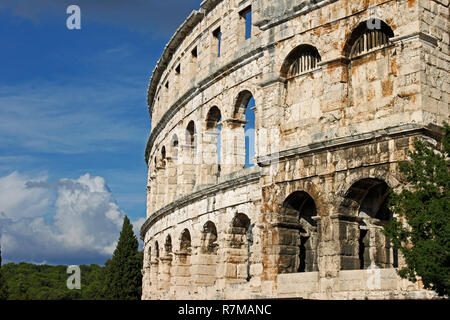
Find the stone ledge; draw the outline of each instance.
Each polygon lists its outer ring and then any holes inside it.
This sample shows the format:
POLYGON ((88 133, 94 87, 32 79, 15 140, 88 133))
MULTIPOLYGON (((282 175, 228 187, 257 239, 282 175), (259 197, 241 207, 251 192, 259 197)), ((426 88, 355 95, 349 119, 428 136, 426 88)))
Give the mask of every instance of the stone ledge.
POLYGON ((185 206, 190 203, 197 200, 211 195, 227 189, 239 187, 247 185, 259 180, 261 173, 260 168, 256 166, 247 168, 219 178, 219 184, 199 186, 197 190, 192 193, 177 199, 154 213, 145 221, 141 228, 140 235, 142 240, 144 240, 145 235, 151 226, 164 217, 171 213, 176 209, 185 206))
POLYGON ((315 142, 308 145, 285 150, 265 156, 257 157, 257 164, 262 167, 288 159, 302 157, 309 154, 319 153, 325 150, 332 150, 341 148, 347 146, 365 143, 371 140, 380 140, 397 136, 404 136, 421 133, 440 139, 442 136, 442 129, 438 126, 431 124, 427 125, 427 126, 411 123, 365 133, 337 138, 329 140, 315 142))

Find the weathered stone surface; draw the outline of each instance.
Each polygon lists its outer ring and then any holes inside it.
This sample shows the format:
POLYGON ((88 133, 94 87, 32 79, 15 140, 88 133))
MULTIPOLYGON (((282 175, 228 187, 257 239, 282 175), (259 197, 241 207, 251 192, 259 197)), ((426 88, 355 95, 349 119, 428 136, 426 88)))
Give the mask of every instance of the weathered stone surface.
POLYGON ((250 0, 205 0, 198 11, 194 11, 172 37, 152 75, 148 95, 152 129, 145 155, 148 167, 147 219, 140 232, 144 242, 143 299, 241 299, 287 297, 301 297, 313 299, 376 299, 431 298, 435 293, 423 290, 420 281, 412 283, 398 277, 394 269, 405 264, 402 256, 394 251, 380 230, 390 215, 385 203, 389 189, 398 190, 406 186, 397 164, 405 161, 416 137, 439 144, 442 121, 449 119, 450 78, 448 1, 250 0), (244 168, 249 142, 246 148, 246 107, 254 97, 255 167, 244 168), (251 37, 245 40, 245 23, 242 13, 251 6, 253 21, 251 37), (220 58, 217 31, 221 27, 220 58))

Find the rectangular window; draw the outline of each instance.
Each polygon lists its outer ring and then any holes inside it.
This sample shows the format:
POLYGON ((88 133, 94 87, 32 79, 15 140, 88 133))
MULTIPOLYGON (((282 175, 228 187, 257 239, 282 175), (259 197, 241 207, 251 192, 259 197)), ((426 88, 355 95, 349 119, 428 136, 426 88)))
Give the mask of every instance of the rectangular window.
POLYGON ((178 74, 179 75, 181 71, 181 68, 180 63, 176 68, 175 70, 177 75, 178 74))
POLYGON ((248 7, 240 12, 241 19, 242 19, 244 24, 245 30, 244 32, 245 40, 251 38, 252 34, 252 15, 251 6, 248 7))
POLYGON ((220 27, 213 32, 213 35, 216 40, 217 56, 218 57, 222 56, 221 55, 221 39, 222 35, 220 27))

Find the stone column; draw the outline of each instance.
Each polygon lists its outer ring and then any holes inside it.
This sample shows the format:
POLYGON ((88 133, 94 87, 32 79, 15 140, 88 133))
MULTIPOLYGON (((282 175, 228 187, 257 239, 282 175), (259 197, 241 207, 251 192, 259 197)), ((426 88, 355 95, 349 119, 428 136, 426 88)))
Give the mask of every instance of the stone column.
POLYGON ((161 294, 165 295, 169 294, 171 282, 171 272, 172 256, 169 254, 165 256, 160 258, 160 266, 158 284, 158 289, 161 293, 161 294))
POLYGON ((217 179, 219 175, 219 169, 217 149, 217 145, 219 133, 218 130, 209 130, 203 133, 202 138, 201 150, 199 150, 200 155, 200 172, 196 180, 198 185, 205 184, 213 184, 217 183, 217 179))
POLYGON ((166 199, 165 204, 167 204, 173 201, 176 197, 178 185, 177 164, 177 158, 176 158, 170 157, 172 158, 167 158, 167 166, 166 170, 167 174, 166 176, 167 188, 166 199))
POLYGON ((178 166, 177 173, 177 196, 184 195, 188 194, 192 192, 195 184, 195 171, 194 156, 193 158, 194 152, 194 148, 189 145, 181 145, 180 148, 181 154, 181 158, 178 166))
POLYGON ((150 262, 150 285, 149 283, 150 291, 150 299, 157 299, 158 297, 158 288, 159 268, 159 263, 158 258, 155 258, 154 260, 150 262))
POLYGON ((189 294, 191 282, 191 265, 190 258, 191 254, 186 252, 179 252, 174 252, 174 258, 171 270, 171 279, 170 292, 171 296, 176 297, 180 299, 189 299, 189 294))
POLYGON ((244 168, 245 162, 245 134, 244 127, 246 122, 241 120, 232 119, 228 119, 223 121, 222 132, 222 149, 221 156, 222 154, 221 165, 221 174, 226 175, 244 168))

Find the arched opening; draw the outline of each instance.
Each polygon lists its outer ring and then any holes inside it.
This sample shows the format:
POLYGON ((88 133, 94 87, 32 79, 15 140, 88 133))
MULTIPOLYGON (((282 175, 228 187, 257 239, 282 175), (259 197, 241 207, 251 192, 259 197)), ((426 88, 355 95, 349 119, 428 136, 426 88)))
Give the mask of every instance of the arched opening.
MULTIPOLYGON (((284 108, 284 121, 291 127, 295 124, 294 128, 300 127, 305 130, 313 118, 319 118, 321 115, 320 105, 323 98, 323 85, 322 72, 320 67, 321 57, 317 49, 311 45, 303 44, 293 49, 285 59, 280 70, 281 77, 285 79, 285 84, 284 91, 285 99, 283 104, 284 108)), ((300 130, 291 130, 287 135, 297 135, 297 137, 290 137, 289 139, 297 142, 300 138, 300 130)))
POLYGON ((186 127, 185 136, 185 145, 183 145, 182 166, 180 169, 181 173, 177 173, 178 175, 178 180, 179 194, 186 194, 192 192, 193 188, 196 183, 197 168, 193 165, 197 163, 196 161, 197 143, 197 138, 196 127, 194 121, 190 121, 186 127))
POLYGON ((147 253, 146 266, 147 268, 151 268, 152 257, 152 253, 151 246, 148 246, 147 253))
POLYGON ((159 168, 164 169, 166 166, 166 150, 165 146, 162 146, 161 151, 159 164, 159 168))
POLYGON ((164 246, 166 255, 171 254, 172 252, 172 243, 171 236, 169 235, 167 235, 166 240, 164 246))
POLYGON ((318 237, 317 223, 314 219, 317 215, 317 211, 315 202, 309 194, 303 191, 297 191, 290 194, 283 203, 282 207, 281 220, 285 227, 280 229, 283 239, 290 239, 286 244, 286 251, 280 254, 280 259, 283 263, 280 267, 280 273, 305 272, 318 271, 317 259, 318 237))
POLYGON ((394 33, 390 26, 383 21, 378 19, 370 19, 359 24, 352 32, 348 40, 344 49, 344 52, 348 57, 353 58, 357 56, 372 51, 370 50, 378 49, 389 44, 389 39, 394 36, 394 33))
POLYGON ((186 129, 186 134, 185 138, 186 142, 187 145, 193 147, 191 148, 195 148, 196 130, 194 121, 190 121, 186 129))
POLYGON ((180 242, 180 252, 186 254, 191 254, 191 237, 190 233, 188 229, 184 229, 181 235, 180 242))
POLYGON ((233 137, 235 141, 235 149, 237 161, 235 162, 240 166, 241 164, 245 168, 254 166, 255 148, 255 111, 256 109, 255 100, 251 92, 246 90, 239 94, 237 98, 233 116, 235 120, 235 126, 233 129, 233 137))
POLYGON ((171 280, 171 275, 172 253, 172 240, 170 235, 167 235, 164 244, 164 255, 160 258, 161 262, 159 274, 158 289, 164 292, 168 292, 170 290, 171 280))
POLYGON ((216 254, 218 246, 217 241, 217 231, 216 227, 214 223, 210 221, 209 221, 204 224, 202 232, 202 244, 201 251, 202 253, 211 254, 216 254))
POLYGON ((251 247, 253 244, 253 233, 252 231, 253 227, 250 220, 246 215, 241 213, 237 213, 232 221, 232 239, 230 245, 231 248, 238 249, 235 254, 235 258, 233 260, 236 262, 237 278, 243 280, 250 281, 251 277, 250 269, 251 263, 251 247))
POLYGON ((178 157, 178 150, 179 142, 178 137, 175 133, 172 137, 172 156, 176 161, 178 157))
POLYGON ((159 245, 157 241, 155 243, 155 256, 157 263, 159 260, 159 245))
MULTIPOLYGON (((206 168, 206 172, 204 172, 204 175, 214 178, 220 176, 221 166, 220 167, 221 159, 221 139, 222 123, 221 125, 222 118, 220 110, 217 106, 212 106, 207 114, 206 123, 206 129, 205 133, 203 137, 203 145, 206 168)), ((214 181, 204 181, 207 183, 215 183, 215 179, 214 181)))
POLYGON ((198 263, 199 265, 196 269, 195 279, 195 283, 202 285, 214 285, 216 280, 217 258, 218 245, 217 240, 217 230, 215 225, 212 221, 208 221, 203 225, 201 237, 201 242, 200 253, 198 257, 198 263))
POLYGON ((191 253, 192 255, 191 237, 190 233, 188 229, 184 229, 181 233, 179 240, 179 249, 175 253, 175 261, 172 265, 172 272, 171 291, 172 293, 189 294, 189 287, 191 283, 191 253))
POLYGON ((316 48, 310 45, 300 45, 291 51, 289 55, 286 58, 282 66, 281 70, 281 74, 284 78, 288 79, 299 75, 303 73, 311 71, 317 68, 319 63, 321 60, 321 56, 316 48))
POLYGON ((150 276, 151 286, 155 292, 156 291, 159 290, 159 278, 160 266, 159 261, 160 263, 159 250, 159 246, 158 241, 155 241, 154 246, 154 259, 155 260, 151 261, 152 267, 150 272, 150 276))
POLYGON ((347 88, 348 92, 348 106, 356 108, 353 117, 362 122, 373 120, 373 114, 366 111, 368 110, 377 110, 378 114, 391 114, 392 112, 387 102, 394 96, 394 84, 397 78, 398 71, 395 50, 390 44, 390 40, 394 35, 393 30, 383 21, 376 19, 372 19, 361 23, 354 29, 344 47, 344 55, 350 59, 348 65, 348 84, 347 88))
POLYGON ((383 232, 384 226, 388 223, 392 216, 392 214, 388 207, 388 202, 390 190, 389 186, 383 181, 378 179, 367 178, 358 181, 351 186, 347 192, 341 209, 346 215, 357 217, 353 227, 348 225, 346 228, 356 229, 357 232, 348 231, 347 235, 356 235, 357 239, 346 239, 351 243, 357 244, 354 253, 355 257, 353 265, 349 264, 345 269, 365 269, 376 266, 380 268, 390 268, 398 266, 398 252, 391 247, 390 239, 385 236, 383 232))

